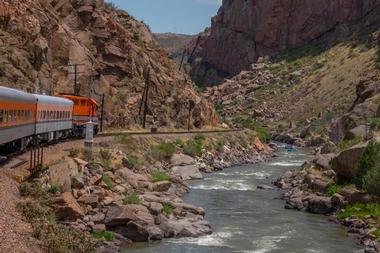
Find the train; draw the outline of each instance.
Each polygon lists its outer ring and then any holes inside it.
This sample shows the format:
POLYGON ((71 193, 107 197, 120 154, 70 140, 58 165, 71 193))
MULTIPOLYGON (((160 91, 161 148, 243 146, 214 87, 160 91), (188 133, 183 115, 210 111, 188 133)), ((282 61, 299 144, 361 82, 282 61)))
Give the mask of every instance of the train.
POLYGON ((98 133, 98 118, 97 113, 100 106, 94 99, 80 96, 76 96, 68 94, 59 94, 52 96, 29 93, 21 90, 0 86, 0 154, 15 152, 23 150, 34 142, 43 143, 47 143, 56 142, 63 138, 84 136, 86 123, 91 120, 94 124, 94 132, 98 133))

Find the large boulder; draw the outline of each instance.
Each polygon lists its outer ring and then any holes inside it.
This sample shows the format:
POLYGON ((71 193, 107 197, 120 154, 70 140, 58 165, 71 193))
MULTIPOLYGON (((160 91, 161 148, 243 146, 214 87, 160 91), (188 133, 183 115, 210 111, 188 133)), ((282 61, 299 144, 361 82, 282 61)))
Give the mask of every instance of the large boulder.
POLYGON ((315 158, 313 162, 319 167, 324 170, 330 170, 331 168, 331 161, 335 156, 335 154, 322 154, 318 153, 315 157, 315 158))
POLYGON ((80 218, 82 218, 85 214, 84 210, 82 208, 70 192, 65 192, 60 195, 53 198, 51 203, 54 209, 54 213, 57 220, 62 221, 75 221, 80 218))
POLYGON ((153 191, 160 192, 167 192, 170 188, 172 185, 172 183, 168 181, 163 181, 161 182, 157 182, 152 185, 152 187, 153 191))
POLYGON ((191 221, 184 218, 180 220, 174 219, 169 219, 163 215, 160 215, 161 223, 159 228, 163 231, 166 238, 171 237, 197 237, 207 235, 212 233, 211 226, 207 222, 202 220, 196 221, 191 221))
POLYGON ((146 242, 152 240, 160 240, 164 238, 164 233, 158 226, 152 225, 144 225, 137 222, 135 222, 131 221, 126 224, 126 226, 121 226, 116 229, 116 233, 117 232, 123 236, 130 239, 134 242, 146 242))
POLYGON ((307 208, 307 212, 308 211, 312 213, 321 214, 325 214, 329 213, 333 211, 333 207, 332 205, 331 198, 328 197, 314 196, 313 197, 312 196, 308 202, 307 208))
POLYGON ((121 206, 110 206, 106 215, 105 224, 109 226, 123 226, 127 224, 132 221, 146 226, 155 224, 154 218, 146 207, 141 205, 125 205, 121 206))
POLYGON ((192 165, 196 163, 195 159, 187 155, 183 154, 174 154, 171 158, 171 165, 174 166, 192 165))
POLYGON ((117 171, 116 174, 116 175, 121 177, 125 179, 132 187, 137 188, 150 188, 151 186, 148 176, 140 174, 135 173, 131 170, 127 168, 123 168, 123 169, 117 171))
POLYGON ((361 143, 341 152, 337 156, 332 159, 331 164, 332 168, 336 173, 338 177, 338 182, 350 181, 354 178, 356 171, 356 165, 362 156, 368 143, 361 143))
POLYGON ((194 165, 188 165, 184 166, 176 166, 172 167, 172 172, 174 175, 179 176, 184 180, 198 179, 202 179, 203 177, 200 171, 199 170, 198 166, 194 165))

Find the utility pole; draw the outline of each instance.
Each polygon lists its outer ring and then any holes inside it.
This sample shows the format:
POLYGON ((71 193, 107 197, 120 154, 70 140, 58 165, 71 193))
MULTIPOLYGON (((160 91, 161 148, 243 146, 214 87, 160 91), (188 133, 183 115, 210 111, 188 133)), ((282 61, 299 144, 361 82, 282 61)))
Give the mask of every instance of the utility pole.
POLYGON ((195 103, 194 101, 190 99, 188 103, 189 114, 188 115, 188 131, 190 131, 191 127, 191 113, 194 107, 195 107, 195 103))
POLYGON ((142 97, 140 104, 139 111, 139 115, 143 114, 142 117, 142 125, 145 130, 146 126, 146 117, 148 109, 149 92, 150 80, 150 68, 148 67, 144 69, 144 73, 145 85, 143 92, 142 97))
POLYGON ((181 71, 184 59, 185 58, 186 48, 183 50, 183 52, 180 64, 179 71, 181 71))
POLYGON ((367 115, 363 116, 365 117, 365 138, 367 142, 369 139, 369 135, 368 124, 368 120, 367 115))
POLYGON ((104 114, 104 109, 105 97, 104 92, 102 96, 101 107, 101 115, 100 128, 100 132, 103 132, 103 128, 104 114))
POLYGON ((70 74, 74 74, 74 95, 78 96, 80 93, 81 88, 79 84, 78 86, 78 76, 79 74, 83 74, 85 72, 78 72, 78 66, 83 66, 86 64, 78 64, 74 63, 76 64, 69 64, 68 66, 74 67, 74 72, 68 73, 70 74))

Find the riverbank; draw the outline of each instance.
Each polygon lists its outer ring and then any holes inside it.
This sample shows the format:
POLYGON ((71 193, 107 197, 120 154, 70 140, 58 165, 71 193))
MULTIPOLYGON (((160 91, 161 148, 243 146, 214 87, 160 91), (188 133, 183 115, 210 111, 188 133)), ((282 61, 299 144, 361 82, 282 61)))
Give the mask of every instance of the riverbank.
POLYGON ((233 167, 228 169, 210 174, 204 174, 204 179, 189 182, 190 192, 183 197, 185 202, 204 207, 206 211, 205 219, 212 225, 213 234, 196 238, 166 239, 158 243, 148 243, 134 244, 126 248, 122 253, 183 253, 187 252, 208 253, 229 253, 262 252, 280 253, 285 252, 299 253, 312 252, 334 253, 339 252, 349 252, 353 249, 359 249, 360 245, 346 237, 346 232, 340 225, 329 222, 325 217, 304 212, 300 213, 292 210, 284 210, 282 201, 278 201, 282 192, 276 188, 264 190, 257 188, 262 185, 268 185, 288 170, 297 168, 310 159, 310 155, 302 150, 299 152, 289 153, 285 150, 279 149, 275 156, 264 162, 233 167))
POLYGON ((186 180, 203 178, 200 171, 208 172, 217 171, 231 166, 262 161, 270 157, 272 150, 260 141, 252 130, 221 135, 197 135, 185 138, 179 136, 137 137, 126 135, 113 138, 104 138, 95 144, 92 152, 74 147, 60 151, 57 160, 51 163, 47 170, 41 171, 38 177, 21 185, 22 195, 26 198, 22 201, 20 210, 29 221, 39 238, 44 238, 43 247, 55 252, 53 248, 59 240, 62 251, 70 245, 71 236, 67 236, 67 231, 75 231, 77 237, 86 241, 75 246, 76 252, 90 252, 94 248, 99 252, 118 252, 121 246, 134 242, 140 242, 175 237, 196 237, 212 233, 211 227, 204 218, 205 212, 203 208, 187 204, 182 199, 183 194, 189 191, 186 180), (36 206, 41 207, 45 211, 36 215, 36 206), (42 193, 35 195, 35 189, 42 193), (55 236, 50 236, 53 229, 55 236), (53 214, 55 219, 51 220, 53 214))
MULTIPOLYGON (((323 154, 317 153, 313 161, 303 164, 300 169, 287 172, 275 181, 274 184, 284 191, 282 197, 285 202, 285 209, 292 209, 317 214, 326 215, 328 220, 337 224, 341 224, 347 228, 347 233, 365 247, 365 250, 353 251, 356 252, 380 252, 380 244, 378 241, 377 216, 372 214, 366 207, 371 207, 371 203, 376 203, 375 198, 362 190, 358 190, 353 184, 336 184, 340 181, 338 173, 332 169, 332 163, 337 163, 338 160, 350 164, 345 166, 345 170, 349 170, 350 167, 354 168, 360 158, 363 151, 363 143, 350 149, 355 150, 361 149, 360 155, 354 155, 352 150, 349 160, 345 154, 347 150, 337 154, 323 154)), ((339 172, 337 165, 333 168, 339 172)), ((376 204, 373 204, 372 208, 376 208, 376 204)))

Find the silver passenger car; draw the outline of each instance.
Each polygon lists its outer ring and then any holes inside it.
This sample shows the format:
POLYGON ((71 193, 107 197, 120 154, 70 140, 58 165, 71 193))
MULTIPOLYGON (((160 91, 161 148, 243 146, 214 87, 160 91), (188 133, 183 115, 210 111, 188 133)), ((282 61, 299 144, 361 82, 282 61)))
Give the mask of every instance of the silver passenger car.
POLYGON ((0 86, 0 146, 7 143, 13 142, 17 140, 22 142, 26 137, 31 136, 35 133, 35 124, 34 117, 35 109, 37 101, 36 97, 31 94, 18 90, 10 88, 0 86))
POLYGON ((36 121, 36 134, 43 137, 48 140, 55 140, 69 134, 73 126, 72 116, 73 106, 73 102, 65 98, 34 94, 34 96, 37 100, 36 121))

